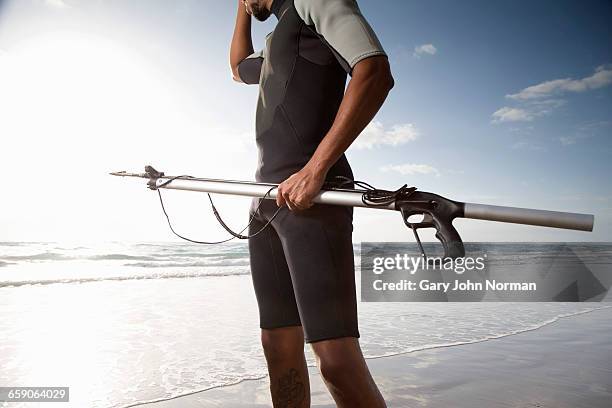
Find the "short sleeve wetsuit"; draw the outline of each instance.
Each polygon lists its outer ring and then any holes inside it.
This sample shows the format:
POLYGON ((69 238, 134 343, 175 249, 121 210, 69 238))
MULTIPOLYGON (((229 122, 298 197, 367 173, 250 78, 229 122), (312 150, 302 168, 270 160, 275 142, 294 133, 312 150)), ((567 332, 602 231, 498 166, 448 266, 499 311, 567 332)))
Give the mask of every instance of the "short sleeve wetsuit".
MULTIPOLYGON (((238 66, 239 77, 244 83, 259 84, 259 95, 256 114, 256 137, 259 159, 255 177, 257 181, 279 183, 304 167, 333 123, 343 97, 347 76, 358 62, 369 57, 386 55, 378 39, 361 13, 355 0, 273 0, 272 12, 279 19, 274 31, 266 37, 265 49, 244 59, 238 66)), ((284 208, 264 232, 249 240, 251 270, 259 308, 260 326, 265 329, 297 325, 302 325, 308 342, 340 337, 358 337, 352 241, 352 208, 316 205, 305 211, 295 213, 284 208)), ((257 212, 255 199, 251 209, 255 217, 250 232, 258 231, 278 208, 273 200, 265 200, 257 212)), ((327 173, 328 179, 338 176, 353 177, 351 167, 343 154, 327 173)))

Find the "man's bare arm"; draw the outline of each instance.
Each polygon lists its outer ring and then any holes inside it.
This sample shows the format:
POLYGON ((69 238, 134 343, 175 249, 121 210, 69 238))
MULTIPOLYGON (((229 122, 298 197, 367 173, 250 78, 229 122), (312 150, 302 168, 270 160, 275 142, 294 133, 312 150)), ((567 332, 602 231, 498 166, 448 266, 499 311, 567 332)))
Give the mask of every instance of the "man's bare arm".
POLYGON ((353 74, 333 124, 331 128, 316 150, 308 165, 312 167, 314 171, 325 174, 347 149, 370 122, 383 104, 394 83, 387 58, 383 56, 379 56, 363 60, 354 67, 353 74))
POLYGON ((238 64, 254 52, 252 43, 251 30, 251 17, 247 12, 243 0, 239 0, 236 21, 230 49, 230 63, 233 79, 236 81, 241 82, 238 70, 238 64))
POLYGON ((279 206, 287 205, 291 209, 305 209, 312 206, 312 199, 320 191, 328 171, 348 148, 376 114, 384 102, 394 83, 388 60, 385 56, 378 56, 365 59, 356 64, 353 70, 352 77, 332 126, 305 167, 280 184, 277 202, 279 206))

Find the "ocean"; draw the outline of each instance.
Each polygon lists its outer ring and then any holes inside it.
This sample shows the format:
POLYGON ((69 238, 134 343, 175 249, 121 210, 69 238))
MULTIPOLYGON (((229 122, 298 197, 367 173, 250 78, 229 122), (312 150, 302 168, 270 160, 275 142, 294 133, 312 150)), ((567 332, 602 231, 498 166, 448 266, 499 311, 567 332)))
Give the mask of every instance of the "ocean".
MULTIPOLYGON (((178 242, 164 243, 73 245, 49 242, 2 242, 0 249, 0 386, 70 386, 70 403, 53 406, 121 408, 142 405, 149 401, 162 400, 266 376, 266 367, 260 346, 257 310, 249 272, 248 250, 244 242, 209 247, 178 242)), ((561 318, 607 307, 604 303, 363 303, 359 304, 361 343, 366 358, 378 358, 426 349, 486 341, 540 328, 561 318)), ((496 262, 520 268, 546 260, 560 244, 473 244, 480 250, 495 255, 496 262)), ((608 269, 612 264, 612 244, 573 244, 574 251, 580 253, 581 262, 608 269)), ((0 403, 2 407, 31 407, 35 404, 0 403)), ((355 244, 356 265, 359 265, 360 245, 355 244)), ((314 364, 313 356, 307 346, 308 364, 314 364)), ((406 244, 416 254, 416 245, 406 244)))

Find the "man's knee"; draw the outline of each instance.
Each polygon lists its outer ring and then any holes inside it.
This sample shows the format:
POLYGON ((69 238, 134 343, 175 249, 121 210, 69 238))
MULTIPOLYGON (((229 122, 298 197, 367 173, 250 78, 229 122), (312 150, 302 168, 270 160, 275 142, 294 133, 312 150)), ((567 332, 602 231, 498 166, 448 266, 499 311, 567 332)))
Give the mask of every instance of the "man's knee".
POLYGON ((261 333, 261 340, 265 355, 268 361, 282 361, 297 356, 301 356, 304 351, 304 339, 301 325, 281 328, 271 329, 263 329, 261 333))
POLYGON ((346 379, 350 371, 350 367, 349 362, 337 357, 333 356, 326 355, 319 358, 319 369, 322 376, 326 382, 334 384, 339 384, 346 379))
POLYGON ((313 343, 312 346, 317 358, 320 372, 324 379, 328 382, 337 384, 347 378, 347 374, 352 372, 357 368, 361 367, 361 362, 362 356, 355 338, 343 338, 339 339, 329 340, 313 343))

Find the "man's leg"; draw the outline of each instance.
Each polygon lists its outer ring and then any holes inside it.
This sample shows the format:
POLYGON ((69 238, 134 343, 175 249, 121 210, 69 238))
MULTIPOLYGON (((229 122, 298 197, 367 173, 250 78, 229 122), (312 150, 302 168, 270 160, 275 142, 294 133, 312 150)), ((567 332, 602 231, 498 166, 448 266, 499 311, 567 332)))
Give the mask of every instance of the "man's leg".
POLYGON ((357 338, 359 338, 353 249, 352 242, 352 213, 344 207, 316 205, 310 209, 296 213, 291 213, 275 220, 274 225, 279 235, 288 265, 306 341, 311 344, 316 355, 324 380, 339 407, 356 408, 362 407, 373 408, 385 407, 384 401, 372 379, 362 355, 357 338))
POLYGON ((362 354, 357 337, 344 337, 342 338, 319 341, 311 344, 317 359, 318 366, 325 383, 339 408, 379 408, 387 406, 370 373, 362 354))
POLYGON ((274 408, 310 408, 310 392, 308 372, 304 354, 304 340, 302 326, 293 326, 273 329, 263 329, 261 336, 264 352, 267 362, 270 379, 270 387, 274 408))
MULTIPOLYGON (((251 274, 257 299, 260 318, 261 340, 267 362, 270 379, 270 389, 275 408, 302 408, 310 406, 310 400, 308 374, 304 354, 304 337, 289 270, 278 235, 272 226, 268 226, 264 231, 249 239, 251 274)), ((256 214, 250 226, 249 234, 253 235, 264 227, 269 219, 254 211, 258 204, 255 200, 251 212, 256 214)), ((261 207, 269 217, 276 211, 276 204, 270 200, 265 200, 261 207)))

